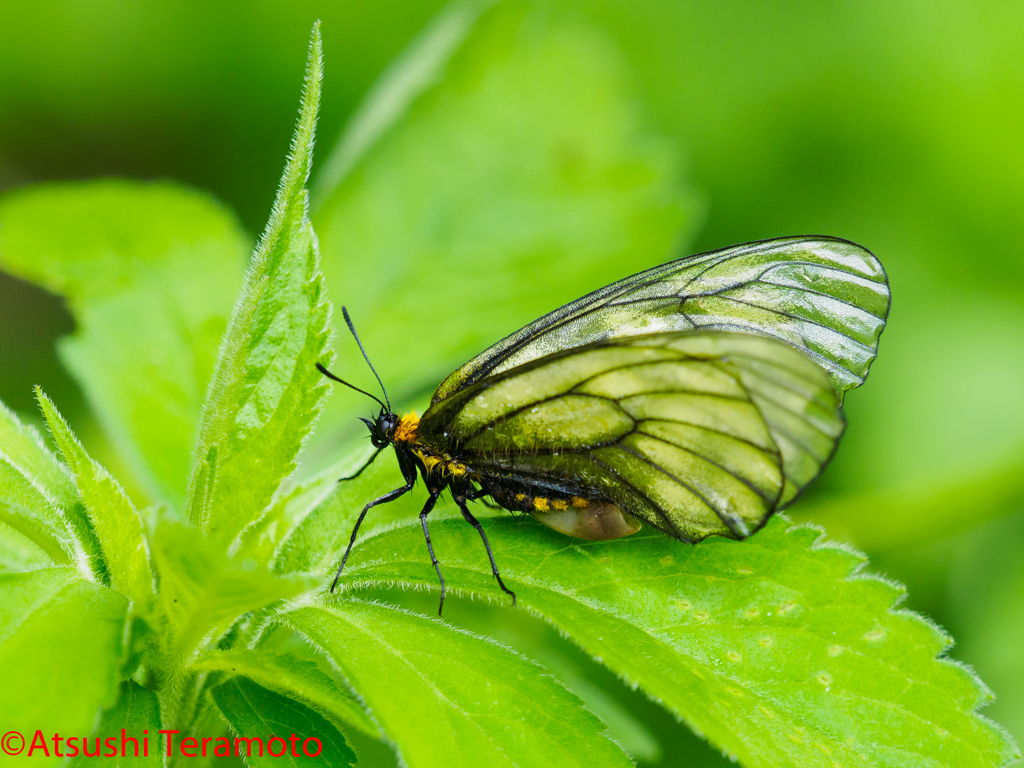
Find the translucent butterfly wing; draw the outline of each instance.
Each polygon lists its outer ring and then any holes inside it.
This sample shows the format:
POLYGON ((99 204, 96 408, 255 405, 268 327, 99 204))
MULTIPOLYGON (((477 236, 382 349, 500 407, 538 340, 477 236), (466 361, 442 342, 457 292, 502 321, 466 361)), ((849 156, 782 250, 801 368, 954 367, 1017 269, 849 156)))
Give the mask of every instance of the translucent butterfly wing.
POLYGON ((793 237, 757 242, 675 260, 617 282, 562 307, 515 332, 454 371, 435 392, 434 403, 482 379, 552 353, 610 338, 695 329, 739 330, 777 338, 803 350, 828 372, 840 394, 861 385, 877 352, 878 341, 888 312, 890 296, 886 276, 878 260, 868 250, 845 240, 823 237, 793 237))
POLYGON ((788 503, 815 478, 831 455, 844 427, 836 392, 824 370, 789 345, 748 333, 693 330, 609 340, 550 355, 489 377, 430 407, 419 424, 422 438, 445 443, 474 469, 490 475, 517 479, 534 488, 606 495, 626 511, 673 536, 693 541, 715 534, 742 538, 756 530, 775 510, 788 503))

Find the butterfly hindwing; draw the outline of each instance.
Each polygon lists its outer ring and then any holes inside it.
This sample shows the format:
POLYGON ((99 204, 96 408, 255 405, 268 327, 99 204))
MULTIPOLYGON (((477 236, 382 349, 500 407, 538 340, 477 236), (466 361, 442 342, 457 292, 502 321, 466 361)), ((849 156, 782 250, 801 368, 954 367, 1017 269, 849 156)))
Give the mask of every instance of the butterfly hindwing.
POLYGON ((780 339, 804 351, 831 375, 836 391, 844 393, 862 383, 877 352, 877 345, 889 309, 889 290, 885 274, 878 260, 867 250, 848 241, 825 237, 791 237, 752 243, 676 260, 624 279, 559 308, 500 341, 452 373, 434 393, 435 403, 489 376, 506 371, 549 354, 611 338, 696 329, 737 330, 780 339))
POLYGON ((763 336, 727 331, 693 331, 652 334, 600 341, 535 359, 485 378, 432 405, 420 421, 421 439, 447 445, 451 453, 479 472, 544 487, 602 494, 635 516, 676 537, 696 541, 714 533, 741 539, 758 528, 776 509, 792 500, 819 472, 830 456, 843 429, 838 397, 826 372, 793 347, 763 336))

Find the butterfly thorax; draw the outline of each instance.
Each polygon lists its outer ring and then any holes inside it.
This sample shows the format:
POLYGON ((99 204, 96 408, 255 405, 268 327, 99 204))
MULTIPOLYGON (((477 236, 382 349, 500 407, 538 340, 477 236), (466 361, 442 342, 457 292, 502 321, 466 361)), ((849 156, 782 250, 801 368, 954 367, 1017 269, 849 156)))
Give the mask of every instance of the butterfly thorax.
POLYGON ((585 495, 517 482, 509 477, 476 472, 441 448, 426 441, 420 431, 420 418, 414 411, 399 418, 391 435, 397 449, 407 451, 417 460, 426 481, 459 487, 463 492, 471 492, 474 482, 480 486, 480 494, 489 496, 502 507, 512 512, 524 512, 551 528, 580 538, 599 540, 617 538, 636 532, 641 526, 637 520, 608 501, 589 494, 585 495))
POLYGON ((396 445, 403 447, 410 451, 422 468, 425 477, 432 475, 442 479, 467 477, 472 475, 468 467, 463 463, 453 458, 447 453, 422 442, 419 433, 419 417, 414 411, 400 417, 392 438, 396 445))

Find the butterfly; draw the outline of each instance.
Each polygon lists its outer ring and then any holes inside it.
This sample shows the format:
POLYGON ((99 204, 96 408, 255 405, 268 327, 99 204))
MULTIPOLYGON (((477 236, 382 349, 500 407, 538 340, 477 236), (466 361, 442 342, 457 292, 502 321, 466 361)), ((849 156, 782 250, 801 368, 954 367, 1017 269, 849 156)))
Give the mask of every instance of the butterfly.
POLYGON ((384 393, 384 401, 332 374, 318 362, 322 374, 374 399, 381 407, 377 418, 365 420, 375 452, 351 480, 390 446, 394 449, 405 484, 368 502, 358 517, 330 591, 336 586, 368 510, 406 494, 421 476, 429 494, 419 516, 429 555, 441 584, 440 615, 447 587, 430 539, 427 518, 445 489, 481 538, 499 587, 515 601, 515 595, 503 582, 483 526, 468 507, 475 500, 531 516, 559 532, 584 539, 605 540, 630 535, 646 524, 673 538, 694 543, 712 535, 742 540, 759 529, 776 511, 790 505, 827 465, 845 428, 841 406, 846 392, 862 384, 875 357, 890 305, 889 281, 877 257, 857 244, 837 238, 812 236, 765 240, 682 258, 620 280, 551 312, 510 335, 455 370, 438 386, 424 415, 396 413, 347 313, 343 316, 384 393))

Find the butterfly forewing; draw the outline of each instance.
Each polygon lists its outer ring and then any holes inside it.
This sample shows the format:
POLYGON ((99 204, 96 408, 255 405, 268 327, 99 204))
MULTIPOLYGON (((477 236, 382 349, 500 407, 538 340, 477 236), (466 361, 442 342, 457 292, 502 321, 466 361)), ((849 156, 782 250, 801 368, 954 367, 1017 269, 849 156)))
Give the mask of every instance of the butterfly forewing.
POLYGON ((435 403, 486 377, 560 351, 608 339, 662 332, 701 329, 735 330, 778 338, 803 350, 828 372, 840 394, 861 384, 875 355, 889 306, 889 290, 882 266, 870 252, 848 241, 822 237, 798 237, 764 241, 685 258, 645 271, 610 285, 550 313, 499 342, 452 373, 435 392, 435 403))
POLYGON ((820 472, 843 429, 838 398, 825 372, 795 348, 763 336, 725 331, 667 332, 601 341, 543 357, 489 376, 432 405, 419 423, 423 440, 448 445, 452 453, 480 474, 514 479, 527 485, 584 494, 590 492, 612 500, 624 510, 673 536, 694 541, 715 534, 741 538, 756 530, 780 505, 790 500, 820 472))

